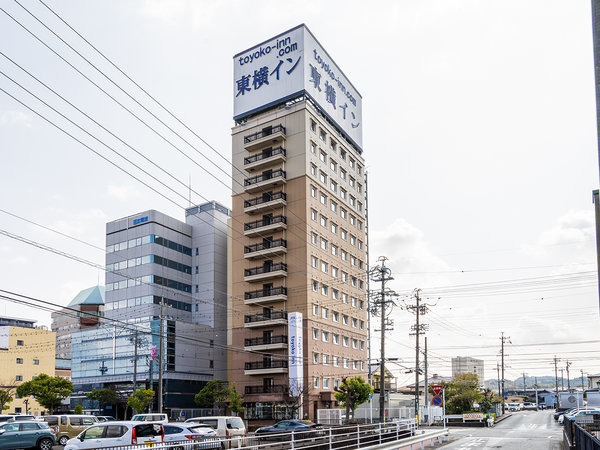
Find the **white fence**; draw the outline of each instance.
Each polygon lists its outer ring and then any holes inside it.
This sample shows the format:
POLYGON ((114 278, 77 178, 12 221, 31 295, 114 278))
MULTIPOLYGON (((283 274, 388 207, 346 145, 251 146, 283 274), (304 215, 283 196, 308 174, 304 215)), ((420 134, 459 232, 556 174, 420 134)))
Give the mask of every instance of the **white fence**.
MULTIPOLYGON (((317 422, 321 424, 333 425, 336 424, 343 424, 345 421, 345 409, 322 409, 317 411, 317 422)), ((431 406, 428 408, 424 407, 420 408, 419 423, 424 424, 441 423, 443 419, 443 408, 438 406, 431 406)), ((400 420, 410 420, 414 421, 415 416, 413 407, 400 407, 398 408, 386 408, 385 420, 393 422, 400 420)), ((377 423, 379 420, 379 408, 360 408, 355 411, 354 416, 350 421, 361 423, 377 423)))

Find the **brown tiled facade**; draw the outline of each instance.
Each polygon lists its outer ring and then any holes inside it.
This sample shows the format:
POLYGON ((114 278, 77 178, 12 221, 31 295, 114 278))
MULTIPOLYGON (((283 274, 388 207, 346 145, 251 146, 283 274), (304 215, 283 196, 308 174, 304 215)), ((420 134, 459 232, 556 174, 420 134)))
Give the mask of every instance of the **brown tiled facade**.
POLYGON ((289 399, 287 315, 292 312, 303 313, 304 391, 303 416, 316 420, 318 409, 335 407, 334 390, 343 377, 361 375, 366 378, 367 366, 366 208, 364 162, 362 157, 308 101, 300 101, 294 104, 272 109, 250 119, 233 129, 233 176, 231 270, 231 339, 232 351, 230 377, 244 397, 247 419, 276 419, 289 417, 289 399))

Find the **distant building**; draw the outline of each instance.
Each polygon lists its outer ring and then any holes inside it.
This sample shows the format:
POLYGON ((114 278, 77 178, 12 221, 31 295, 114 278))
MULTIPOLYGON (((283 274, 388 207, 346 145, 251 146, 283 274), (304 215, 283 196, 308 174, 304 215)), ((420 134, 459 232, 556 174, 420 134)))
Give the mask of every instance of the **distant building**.
MULTIPOLYGON (((375 392, 379 392, 381 385, 381 381, 380 364, 372 364, 370 372, 371 372, 371 385, 375 392)), ((390 370, 387 367, 384 369, 385 373, 384 377, 385 387, 385 391, 396 392, 397 388, 397 381, 390 370)))
POLYGON ((588 385, 588 389, 599 389, 600 387, 600 373, 598 374, 591 374, 587 376, 588 385))
MULTIPOLYGON (((56 359, 71 360, 72 354, 72 350, 71 337, 73 332, 85 329, 98 327, 99 319, 103 314, 105 296, 105 290, 104 286, 95 286, 86 289, 79 292, 67 306, 51 314, 52 323, 51 328, 56 334, 56 359)), ((63 369, 66 363, 61 363, 63 369)), ((68 365, 70 367, 70 361, 68 365)))
POLYGON ((111 387, 128 395, 134 387, 151 387, 158 393, 160 338, 163 334, 163 405, 165 410, 196 407, 193 398, 211 379, 227 379, 226 339, 227 319, 227 223, 232 213, 215 201, 186 209, 186 223, 151 209, 106 224, 106 288, 103 325, 95 329, 73 332, 72 380, 76 389, 70 406, 81 404, 86 412, 98 408, 84 395, 95 388, 111 387))
POLYGON ((458 375, 470 373, 477 375, 480 385, 484 385, 484 361, 470 357, 462 357, 458 357, 452 358, 452 376, 454 377, 458 375))
POLYGON ((0 378, 0 388, 8 390, 14 399, 3 413, 18 413, 38 415, 43 415, 45 411, 32 397, 16 398, 15 393, 17 386, 26 381, 30 381, 36 376, 43 373, 51 376, 55 376, 55 333, 46 329, 46 327, 35 327, 36 321, 6 317, 0 317, 0 378))

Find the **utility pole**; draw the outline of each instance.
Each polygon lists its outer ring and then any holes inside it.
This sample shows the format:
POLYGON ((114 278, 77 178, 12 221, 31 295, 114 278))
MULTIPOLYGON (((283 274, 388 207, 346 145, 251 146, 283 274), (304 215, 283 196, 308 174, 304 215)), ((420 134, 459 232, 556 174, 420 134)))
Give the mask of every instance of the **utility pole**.
POLYGON ((524 396, 526 397, 527 394, 526 389, 526 375, 523 371, 523 382, 524 396))
POLYGON ((497 363, 497 378, 498 396, 501 398, 503 398, 502 392, 501 392, 500 373, 500 366, 498 362, 497 363))
POLYGON ((134 337, 129 341, 133 343, 134 347, 133 371, 133 393, 135 394, 137 386, 137 371, 138 349, 139 342, 138 337, 138 330, 136 329, 134 333, 134 337))
POLYGON ((555 375, 555 383, 556 401, 556 405, 558 401, 558 379, 557 358, 555 355, 554 359, 555 375))
POLYGON ((564 369, 561 368, 560 370, 561 374, 561 391, 564 391, 564 369))
POLYGON ((570 363, 567 359, 566 363, 567 381, 568 387, 568 391, 571 392, 570 383, 570 381, 569 368, 572 363, 572 362, 570 363))
POLYGON ((386 300, 386 294, 393 295, 391 292, 386 292, 385 283, 392 280, 391 274, 391 270, 384 265, 388 257, 380 256, 378 260, 380 264, 372 268, 370 272, 371 279, 375 282, 381 282, 381 289, 374 303, 374 311, 378 311, 381 316, 381 342, 380 351, 381 355, 380 360, 380 382, 379 405, 379 420, 382 424, 385 420, 385 335, 385 331, 389 330, 388 325, 391 325, 386 316, 386 307, 390 304, 394 304, 393 300, 386 300))
POLYGON ((159 353, 158 383, 158 413, 163 413, 163 359, 164 337, 164 301, 161 299, 160 326, 159 353))
POLYGON ((581 381, 582 391, 585 391, 584 382, 584 373, 582 368, 581 371, 581 381))
POLYGON ((425 422, 429 425, 429 410, 428 387, 428 356, 427 335, 424 338, 424 390, 425 422))
POLYGON ((511 343, 510 338, 511 337, 506 337, 504 336, 504 332, 502 332, 500 337, 501 341, 501 354, 502 376, 502 414, 506 413, 505 412, 505 376, 505 371, 504 356, 505 358, 504 346, 505 342, 511 343))
POLYGON ((535 386, 534 384, 535 390, 536 406, 536 410, 537 412, 539 407, 538 402, 538 390, 537 375, 535 378, 535 386))
POLYGON ((410 305, 405 305, 404 308, 415 314, 416 318, 415 325, 411 325, 411 331, 410 335, 415 335, 416 338, 415 349, 416 360, 415 365, 415 417, 419 422, 419 399, 420 385, 419 381, 420 369, 420 335, 424 335, 428 329, 428 325, 420 323, 420 316, 426 314, 430 305, 426 304, 421 304, 420 289, 415 289, 414 296, 417 303, 410 305))

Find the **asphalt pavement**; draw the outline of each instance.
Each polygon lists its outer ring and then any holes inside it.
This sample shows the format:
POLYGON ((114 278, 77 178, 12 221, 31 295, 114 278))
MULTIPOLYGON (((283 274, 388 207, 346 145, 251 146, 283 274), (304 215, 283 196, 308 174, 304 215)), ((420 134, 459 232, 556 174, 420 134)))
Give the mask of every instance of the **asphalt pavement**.
POLYGON ((510 450, 521 450, 525 448, 529 450, 560 450, 562 440, 562 426, 556 423, 553 417, 554 410, 546 410, 544 411, 522 411, 514 413, 509 417, 501 421, 491 428, 450 428, 450 442, 442 447, 449 450, 503 449, 510 450))

